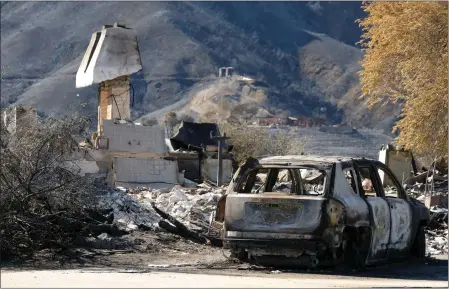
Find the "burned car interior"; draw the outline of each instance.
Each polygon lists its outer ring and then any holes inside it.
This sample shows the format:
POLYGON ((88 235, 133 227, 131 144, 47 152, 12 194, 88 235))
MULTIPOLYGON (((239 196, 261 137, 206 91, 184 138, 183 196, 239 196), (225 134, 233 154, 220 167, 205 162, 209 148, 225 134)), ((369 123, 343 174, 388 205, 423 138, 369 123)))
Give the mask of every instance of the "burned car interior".
POLYGON ((400 185, 385 168, 376 166, 377 167, 359 166, 360 179, 362 180, 361 187, 362 187, 364 196, 379 197, 383 197, 383 193, 386 197, 393 198, 406 198, 406 195, 401 193, 400 185))

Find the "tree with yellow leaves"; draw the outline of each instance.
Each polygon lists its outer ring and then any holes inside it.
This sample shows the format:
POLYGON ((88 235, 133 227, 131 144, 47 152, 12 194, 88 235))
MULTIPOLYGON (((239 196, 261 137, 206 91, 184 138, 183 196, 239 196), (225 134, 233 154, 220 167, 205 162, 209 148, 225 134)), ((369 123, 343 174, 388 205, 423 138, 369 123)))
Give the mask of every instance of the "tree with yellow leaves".
POLYGON ((364 58, 361 63, 363 68, 359 73, 362 89, 362 98, 366 99, 369 109, 378 104, 384 104, 389 102, 402 104, 402 112, 399 120, 394 127, 394 131, 399 131, 397 143, 421 155, 442 156, 447 156, 448 152, 448 24, 448 2, 364 2, 362 7, 367 14, 366 18, 358 20, 364 32, 360 42, 365 53, 364 58))

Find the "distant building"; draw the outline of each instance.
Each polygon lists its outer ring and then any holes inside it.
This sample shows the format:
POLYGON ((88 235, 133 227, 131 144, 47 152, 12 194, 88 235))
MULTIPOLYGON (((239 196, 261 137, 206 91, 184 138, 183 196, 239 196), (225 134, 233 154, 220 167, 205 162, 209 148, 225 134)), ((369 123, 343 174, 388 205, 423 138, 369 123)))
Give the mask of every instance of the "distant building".
POLYGON ((318 127, 326 125, 326 120, 323 118, 312 118, 302 117, 298 117, 295 122, 295 126, 304 127, 318 127))
POLYGON ((217 76, 222 77, 231 77, 233 75, 234 69, 233 67, 220 67, 219 70, 219 75, 217 76))
POLYGON ((279 125, 287 125, 289 122, 288 118, 274 117, 259 117, 258 120, 258 124, 262 126, 279 125))
POLYGON ((285 126, 311 127, 317 127, 326 125, 326 120, 323 118, 319 118, 297 117, 257 117, 259 125, 264 126, 276 125, 285 126))
POLYGON ((31 107, 16 106, 7 108, 1 110, 1 116, 3 125, 4 125, 9 133, 16 133, 18 129, 29 127, 37 122, 37 112, 35 108, 31 107))

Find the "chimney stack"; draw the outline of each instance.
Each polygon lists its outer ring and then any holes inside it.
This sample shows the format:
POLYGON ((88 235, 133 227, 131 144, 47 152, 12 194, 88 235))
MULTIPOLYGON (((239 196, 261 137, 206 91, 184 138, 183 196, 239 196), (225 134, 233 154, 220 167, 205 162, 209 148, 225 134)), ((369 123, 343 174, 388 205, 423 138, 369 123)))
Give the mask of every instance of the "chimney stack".
POLYGON ((102 120, 118 118, 121 119, 130 119, 130 74, 143 70, 138 45, 137 37, 134 31, 121 23, 116 22, 112 25, 104 25, 101 31, 93 33, 92 37, 76 76, 76 87, 86 87, 95 83, 99 83, 98 96, 98 132, 101 136, 102 128, 102 120))

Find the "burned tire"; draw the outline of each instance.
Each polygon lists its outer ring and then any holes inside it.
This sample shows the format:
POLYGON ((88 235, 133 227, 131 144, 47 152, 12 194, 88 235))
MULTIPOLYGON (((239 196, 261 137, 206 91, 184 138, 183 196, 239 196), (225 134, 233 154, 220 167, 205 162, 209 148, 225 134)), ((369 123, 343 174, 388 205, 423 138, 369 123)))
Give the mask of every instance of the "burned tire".
POLYGON ((247 261, 248 257, 248 256, 245 250, 243 249, 232 249, 230 250, 231 252, 230 257, 234 259, 238 259, 240 261, 247 261))
POLYGON ((414 243, 412 247, 412 256, 416 257, 419 259, 424 259, 426 256, 426 242, 424 226, 420 226, 416 235, 414 243))
POLYGON ((357 239, 357 235, 353 235, 345 241, 347 242, 347 243, 344 250, 344 261, 345 265, 349 266, 349 267, 358 271, 362 271, 365 267, 366 252, 362 248, 359 243, 357 239))

